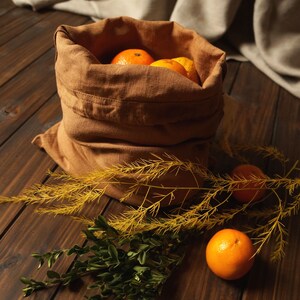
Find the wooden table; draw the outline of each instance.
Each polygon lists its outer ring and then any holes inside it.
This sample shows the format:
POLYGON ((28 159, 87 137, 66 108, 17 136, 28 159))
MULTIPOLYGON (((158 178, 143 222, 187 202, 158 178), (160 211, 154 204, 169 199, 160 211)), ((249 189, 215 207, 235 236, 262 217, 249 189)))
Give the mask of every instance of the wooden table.
MULTIPOLYGON (((25 8, 17 8, 8 0, 0 0, 0 68, 1 72, 0 81, 0 194, 10 196, 19 194, 24 188, 36 183, 44 183, 48 181, 47 170, 56 170, 57 166, 47 154, 31 144, 32 137, 50 127, 61 118, 60 102, 56 92, 54 65, 53 33, 59 24, 79 25, 91 21, 85 17, 57 11, 45 11, 37 13, 25 8)), ((175 272, 166 285, 161 299, 180 299, 184 300, 217 299, 269 300, 282 299, 295 300, 300 298, 300 219, 295 217, 287 225, 290 232, 285 258, 277 264, 271 264, 267 259, 270 251, 267 246, 257 259, 255 265, 250 274, 241 280, 230 282, 224 281, 214 276, 206 266, 204 252, 206 241, 201 238, 192 242, 182 266, 175 272)), ((250 63, 229 62, 224 88, 235 100, 234 105, 227 107, 226 117, 234 121, 221 125, 230 131, 229 139, 234 142, 276 146, 281 150, 293 161, 300 159, 300 99, 295 98, 259 71, 250 63)), ((85 241, 79 233, 83 227, 78 223, 65 216, 52 217, 33 213, 34 207, 21 204, 2 204, 0 210, 0 300, 13 300, 22 298, 22 286, 19 276, 42 276, 44 271, 36 271, 36 261, 29 255, 33 252, 44 252, 59 248, 67 248, 76 243, 81 244, 85 241)), ((84 289, 80 289, 75 292, 68 289, 55 288, 35 294, 29 299, 73 299, 83 299, 84 289)), ((116 213, 123 208, 118 202, 107 198, 93 208, 102 214, 116 213)), ((65 271, 72 262, 64 260, 58 267, 59 271, 65 271)))

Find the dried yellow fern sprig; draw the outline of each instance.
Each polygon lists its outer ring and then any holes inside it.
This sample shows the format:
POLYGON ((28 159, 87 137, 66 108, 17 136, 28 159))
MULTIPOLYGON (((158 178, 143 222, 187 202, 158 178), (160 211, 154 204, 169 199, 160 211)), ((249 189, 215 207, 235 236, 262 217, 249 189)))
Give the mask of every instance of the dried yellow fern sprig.
MULTIPOLYGON (((245 183, 254 182, 258 186, 265 186, 278 200, 277 204, 267 211, 260 211, 265 223, 258 227, 247 231, 256 237, 257 253, 259 253, 265 244, 269 241, 271 237, 275 237, 276 243, 272 259, 280 259, 284 254, 283 250, 286 243, 287 232, 282 222, 286 218, 299 213, 300 203, 300 196, 299 192, 300 182, 300 178, 286 178, 292 173, 299 170, 297 161, 283 177, 277 175, 272 178, 268 177, 264 179, 253 176, 251 179, 239 178, 233 178, 228 175, 222 176, 213 174, 207 171, 203 174, 203 168, 201 171, 206 181, 210 182, 209 188, 198 188, 202 192, 200 204, 192 206, 186 211, 180 214, 171 215, 161 218, 156 218, 158 203, 153 204, 148 207, 140 207, 136 210, 127 211, 122 215, 109 221, 111 225, 127 234, 148 230, 159 232, 167 232, 171 230, 177 232, 183 230, 195 230, 211 229, 215 226, 219 226, 231 220, 236 216, 246 211, 251 213, 252 205, 247 204, 239 208, 225 209, 221 209, 226 203, 229 198, 232 191, 236 190, 240 183, 245 183), (288 202, 286 197, 280 197, 276 191, 283 188, 292 199, 288 202), (230 194, 223 201, 212 203, 218 195, 225 192, 230 194), (155 210, 155 214, 151 213, 155 210)), ((280 160, 281 164, 289 162, 280 152, 273 148, 268 147, 258 149, 266 153, 263 157, 269 157, 280 160)))
MULTIPOLYGON (((300 201, 299 189, 300 183, 300 178, 291 178, 291 174, 299 170, 298 161, 286 172, 281 176, 259 178, 254 176, 250 179, 240 178, 233 178, 228 175, 215 174, 204 168, 201 164, 183 161, 172 155, 165 154, 161 156, 154 155, 150 160, 142 159, 129 163, 116 165, 106 169, 75 177, 65 174, 50 173, 51 177, 60 181, 51 185, 37 185, 16 197, 0 197, 0 202, 22 202, 28 204, 45 204, 46 207, 38 207, 37 212, 72 215, 79 214, 86 203, 100 199, 105 193, 108 185, 112 184, 127 187, 127 191, 121 200, 127 200, 141 190, 145 191, 144 198, 140 206, 110 220, 110 224, 120 231, 129 234, 149 230, 166 233, 170 231, 195 230, 199 231, 212 229, 216 226, 222 226, 226 223, 241 215, 253 216, 255 205, 250 204, 234 207, 227 207, 231 194, 242 183, 255 183, 255 186, 265 186, 277 200, 277 204, 272 206, 271 209, 262 210, 257 214, 263 222, 248 231, 257 238, 258 252, 274 235, 276 238, 276 245, 274 253, 275 258, 282 255, 287 233, 283 224, 283 219, 299 213, 300 201), (161 217, 162 202, 167 200, 171 205, 177 191, 183 191, 182 205, 191 193, 198 192, 198 203, 186 208, 178 209, 176 213, 172 212, 161 217), (161 176, 168 175, 176 176, 180 172, 186 172, 194 178, 190 186, 164 186, 157 183, 161 176), (291 200, 287 201, 287 197, 280 197, 276 190, 284 189, 291 200), (152 203, 148 198, 148 194, 155 189, 156 202, 152 203), (196 178, 202 178, 205 184, 201 186, 196 178)), ((288 159, 276 149, 271 147, 259 147, 253 149, 265 157, 278 160, 285 168, 288 159)), ((251 151, 253 147, 244 147, 243 151, 251 151)), ((84 223, 91 222, 83 216, 84 223)), ((232 153, 237 152, 237 147, 232 153)))
MULTIPOLYGON (((200 205, 202 209, 200 209, 197 205, 190 208, 188 212, 183 214, 189 214, 194 215, 200 211, 203 213, 203 204, 207 210, 208 209, 212 200, 216 199, 221 193, 229 193, 228 197, 222 202, 224 204, 230 196, 232 192, 244 188, 238 188, 236 187, 250 183, 255 183, 255 186, 264 186, 269 190, 274 192, 278 189, 283 188, 288 191, 289 195, 293 194, 294 190, 300 186, 300 178, 287 178, 276 176, 276 178, 268 178, 270 177, 262 178, 253 176, 249 179, 241 178, 233 178, 228 175, 222 176, 218 175, 214 175, 210 172, 203 173, 202 169, 202 176, 206 176, 203 178, 209 183, 209 187, 199 187, 195 186, 189 187, 177 187, 152 185, 149 183, 140 183, 139 185, 135 185, 136 188, 142 186, 147 187, 148 189, 159 189, 163 190, 166 189, 173 192, 179 189, 184 189, 188 191, 195 190, 202 192, 200 205)), ((124 214, 126 221, 130 219, 133 220, 136 218, 143 220, 138 216, 141 215, 145 216, 149 214, 153 216, 157 215, 157 207, 165 198, 169 194, 162 193, 158 198, 156 202, 147 207, 140 206, 137 210, 129 211, 124 214)), ((289 205, 289 209, 290 213, 295 213, 298 209, 299 204, 295 203, 289 205)), ((214 212, 220 204, 211 208, 214 212)), ((177 227, 183 222, 176 222, 177 227)), ((281 213, 287 214, 286 210, 281 213)), ((113 225, 118 227, 117 223, 113 225)), ((120 217, 117 218, 120 222, 120 217)), ((296 165, 292 167, 295 169, 296 165)), ((189 229, 188 227, 183 229, 189 229)))
POLYGON ((80 212, 86 203, 97 200, 105 194, 106 187, 100 188, 93 186, 89 186, 82 182, 74 180, 70 175, 62 174, 58 175, 51 172, 51 176, 60 178, 64 177, 64 182, 57 184, 38 184, 24 190, 23 193, 17 196, 10 197, 0 196, 0 203, 23 203, 28 205, 31 204, 39 204, 35 211, 41 213, 49 213, 57 215, 59 214, 68 215, 72 215, 80 212))

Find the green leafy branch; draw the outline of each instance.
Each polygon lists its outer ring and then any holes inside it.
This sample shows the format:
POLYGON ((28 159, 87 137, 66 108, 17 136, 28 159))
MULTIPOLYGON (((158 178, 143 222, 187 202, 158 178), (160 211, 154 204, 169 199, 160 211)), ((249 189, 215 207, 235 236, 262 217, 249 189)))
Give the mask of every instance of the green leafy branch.
POLYGON ((103 299, 113 296, 117 299, 155 299, 160 293, 163 285, 175 267, 182 261, 184 250, 184 240, 179 234, 174 234, 166 236, 162 236, 148 232, 139 233, 128 238, 121 237, 117 231, 107 223, 104 217, 100 216, 95 220, 94 226, 89 226, 84 233, 89 243, 84 246, 80 246, 76 245, 69 249, 65 250, 57 250, 43 254, 32 254, 39 262, 38 268, 41 268, 46 262, 49 269, 47 273, 47 279, 43 281, 39 281, 30 278, 22 277, 21 281, 26 285, 23 290, 26 297, 39 290, 52 287, 59 284, 68 285, 75 280, 84 276, 92 275, 93 282, 87 288, 94 290, 94 295, 87 298, 91 300, 103 299), (68 273, 60 274, 50 269, 54 263, 62 256, 76 254, 77 258, 68 273))

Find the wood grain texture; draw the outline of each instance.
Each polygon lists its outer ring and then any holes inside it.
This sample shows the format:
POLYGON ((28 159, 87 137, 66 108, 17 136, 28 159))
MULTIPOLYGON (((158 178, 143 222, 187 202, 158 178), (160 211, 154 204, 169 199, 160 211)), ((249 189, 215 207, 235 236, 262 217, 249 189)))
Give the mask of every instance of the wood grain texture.
POLYGON ((1 0, 0 5, 0 16, 2 16, 6 14, 8 12, 13 9, 15 9, 15 7, 12 1, 10 0, 1 0))
MULTIPOLYGON (((300 99, 293 96, 281 88, 276 117, 276 126, 274 129, 273 144, 284 152, 291 161, 290 165, 297 160, 300 161, 300 99)), ((283 299, 296 299, 300 294, 300 254, 298 250, 300 249, 300 220, 299 216, 295 216, 287 224, 289 231, 288 246, 287 244, 285 256, 277 270, 277 283, 275 292, 277 297, 283 299)))
POLYGON ((52 96, 56 93, 56 87, 54 75, 54 49, 50 49, 32 64, 28 67, 24 69, 4 85, 0 89, 0 96, 1 100, 0 105, 0 145, 6 140, 33 114, 52 96))
MULTIPOLYGON (((284 222, 289 232, 288 243, 285 249, 285 257, 277 264, 272 264, 269 260, 272 243, 266 248, 260 256, 259 262, 255 267, 250 278, 248 287, 245 291, 243 300, 292 299, 297 299, 300 294, 300 254, 298 250, 300 247, 300 219, 298 215, 289 220, 284 222)), ((278 105, 275 116, 274 129, 272 139, 272 144, 282 151, 290 160, 289 167, 297 160, 300 160, 300 100, 291 95, 283 89, 280 88, 278 105)), ((282 175, 282 172, 276 163, 271 161, 268 169, 276 174, 282 175)))
POLYGON ((56 12, 50 15, 26 30, 21 34, 10 40, 1 47, 0 60, 0 70, 1 74, 0 81, 0 87, 6 82, 48 50, 53 46, 53 35, 55 30, 60 24, 65 23, 72 25, 79 25, 85 22, 87 18, 61 12, 56 12))
POLYGON ((231 61, 227 63, 227 70, 223 85, 224 92, 230 94, 234 83, 240 66, 241 65, 240 62, 232 61, 231 61))
POLYGON ((0 35, 0 45, 1 45, 7 42, 11 39, 16 37, 27 29, 43 19, 48 16, 51 12, 44 12, 36 14, 32 14, 32 12, 28 10, 20 8, 16 8, 8 11, 0 17, 0 28, 2 28, 0 35))
POLYGON ((281 88, 279 96, 279 103, 277 109, 274 130, 273 139, 272 143, 277 147, 283 151, 290 159, 295 161, 300 159, 300 99, 293 96, 286 91, 281 88))
POLYGON ((226 108, 224 119, 226 119, 226 128, 223 129, 229 134, 229 140, 233 143, 245 143, 268 144, 270 143, 274 124, 274 119, 278 97, 279 87, 266 76, 258 70, 250 63, 243 63, 240 67, 230 95, 232 97, 226 108))
MULTIPOLYGON (((48 101, 42 109, 34 115, 14 134, 13 138, 9 139, 0 149, 0 174, 3 174, 0 183, 0 195, 13 196, 21 192, 23 188, 28 187, 35 183, 41 183, 46 177, 47 170, 52 168, 55 164, 49 156, 44 152, 40 150, 35 146, 30 143, 34 136, 45 130, 60 119, 61 113, 60 104, 56 96, 48 101)), ((6 204, 1 206, 0 223, 0 233, 3 232, 8 225, 14 218, 23 205, 12 205, 6 204)))
MULTIPOLYGON (((22 276, 33 277, 41 280, 45 279, 46 268, 42 268, 37 271, 37 261, 30 256, 32 252, 42 253, 58 249, 65 249, 77 244, 79 245, 84 243, 84 239, 80 232, 83 228, 81 223, 77 222, 66 216, 57 216, 39 215, 34 212, 35 206, 28 206, 11 227, 2 240, 0 246, 0 253, 2 253, 0 260, 1 282, 0 280, 1 299, 23 299, 22 294, 22 284, 18 279, 22 276), (14 245, 12 249, 11 245, 14 245)), ((75 257, 67 257, 69 258, 61 261, 52 268, 58 272, 66 272, 75 257)), ((85 214, 92 213, 96 210, 99 215, 107 204, 107 198, 89 207, 85 214)), ((31 299, 50 299, 55 292, 55 288, 46 290, 34 295, 31 299)))
MULTIPOLYGON (((51 183, 46 173, 49 168, 55 169, 56 165, 48 155, 30 143, 35 135, 44 131, 61 119, 60 101, 56 93, 54 65, 53 32, 60 23, 78 25, 88 21, 86 17, 57 11, 46 11, 42 13, 35 13, 28 9, 16 8, 10 0, 0 0, 0 42, 1 46, 0 65, 0 195, 15 195, 35 183, 51 183)), ((274 145, 284 152, 293 161, 300 159, 300 100, 292 96, 255 68, 251 63, 229 62, 227 74, 224 83, 224 91, 230 95, 225 104, 225 115, 217 134, 217 139, 226 139, 231 143, 274 145)), ((184 262, 170 277, 159 300, 204 300, 208 299, 259 300, 298 300, 300 292, 299 284, 300 280, 300 221, 298 216, 285 223, 290 231, 285 259, 275 265, 269 262, 272 243, 257 257, 253 268, 249 274, 240 280, 230 282, 222 280, 211 273, 205 263, 205 249, 212 232, 207 232, 190 242, 184 262)), ((36 270, 37 262, 29 255, 33 252, 41 252, 86 243, 80 232, 83 226, 67 217, 56 217, 34 214, 34 206, 26 207, 22 205, 6 204, 0 206, 0 300, 23 299, 21 290, 23 286, 18 279, 23 275, 44 279, 46 269, 36 270)), ((86 285, 92 282, 87 276, 84 280, 84 285, 77 283, 70 288, 56 287, 36 294, 28 299, 47 300, 82 300, 86 292, 86 285)), ((117 215, 129 208, 115 200, 105 198, 100 202, 86 206, 84 210, 85 215, 94 216, 101 212, 106 216, 117 215)), ((74 256, 55 265, 55 270, 65 272, 74 260, 74 256)), ((222 162, 217 168, 227 172, 232 163, 224 156, 218 156, 216 161, 222 162)), ((276 165, 268 161, 264 166, 270 171, 277 171, 276 165)))

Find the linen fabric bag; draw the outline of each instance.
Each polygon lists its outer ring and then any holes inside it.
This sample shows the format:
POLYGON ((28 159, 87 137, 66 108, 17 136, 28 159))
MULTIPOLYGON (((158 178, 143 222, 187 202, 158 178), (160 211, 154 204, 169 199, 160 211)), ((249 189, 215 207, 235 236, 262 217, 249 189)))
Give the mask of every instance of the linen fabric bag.
MULTIPOLYGON (((208 159, 209 143, 214 136, 223 114, 223 98, 222 83, 226 69, 224 52, 213 46, 194 31, 184 28, 175 22, 163 21, 142 21, 127 17, 119 17, 99 21, 94 23, 75 27, 63 25, 58 28, 55 34, 56 57, 55 68, 58 93, 61 100, 63 116, 61 121, 34 139, 33 143, 44 149, 68 174, 80 175, 98 169, 102 169, 121 163, 129 163, 141 158, 146 159, 152 158, 152 154, 162 156, 166 153, 175 156, 181 160, 200 163, 206 168, 208 159), (194 61, 201 83, 200 85, 177 73, 163 68, 141 65, 118 65, 108 64, 116 53, 129 48, 141 48, 149 52, 155 59, 185 56, 190 58, 194 61)), ((158 178, 158 184, 166 186, 195 186, 195 177, 185 172, 180 172, 176 175, 172 174, 158 178)), ((119 200, 126 190, 126 186, 111 184, 106 190, 106 194, 119 200)), ((175 199, 165 199, 162 205, 179 204, 190 194, 176 193, 175 199)), ((146 195, 142 193, 131 196, 126 202, 132 205, 140 205, 146 195)), ((157 200, 154 189, 147 196, 146 205, 157 200)))

